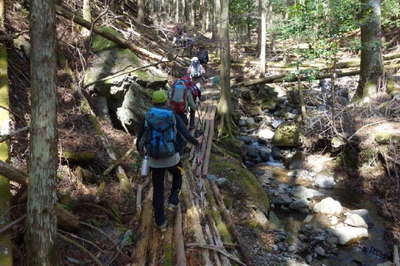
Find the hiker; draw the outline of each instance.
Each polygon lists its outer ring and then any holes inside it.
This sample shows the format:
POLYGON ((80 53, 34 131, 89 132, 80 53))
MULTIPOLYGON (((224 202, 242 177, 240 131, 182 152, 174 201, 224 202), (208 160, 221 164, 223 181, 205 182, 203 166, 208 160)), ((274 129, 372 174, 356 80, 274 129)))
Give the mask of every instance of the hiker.
POLYGON ((203 90, 202 83, 203 85, 205 71, 204 67, 201 65, 199 60, 198 57, 193 57, 191 60, 191 65, 188 67, 187 72, 194 84, 201 90, 203 90))
POLYGON ((172 29, 173 39, 172 43, 175 45, 175 44, 179 46, 179 42, 180 43, 182 42, 181 38, 182 39, 183 30, 181 26, 177 25, 172 29))
POLYGON ((183 121, 186 126, 188 125, 187 112, 190 106, 191 110, 197 111, 197 108, 194 101, 193 96, 190 90, 185 83, 185 80, 179 79, 173 83, 169 92, 169 104, 174 113, 178 115, 183 121))
POLYGON ((200 46, 198 52, 197 51, 197 56, 201 65, 203 65, 204 68, 206 64, 207 65, 209 60, 208 55, 208 51, 202 46, 200 46))
POLYGON ((137 136, 137 148, 140 153, 149 156, 149 165, 152 174, 153 194, 153 203, 155 223, 160 230, 165 231, 167 226, 167 222, 164 211, 164 179, 166 170, 172 174, 173 178, 171 190, 168 200, 168 209, 175 210, 179 202, 179 197, 182 181, 183 168, 180 159, 179 151, 181 143, 176 139, 177 135, 183 135, 188 141, 194 145, 199 145, 199 141, 190 135, 179 116, 173 113, 173 111, 167 108, 167 94, 164 90, 153 91, 152 98, 152 102, 154 105, 145 115, 145 117, 137 136))
MULTIPOLYGON (((193 83, 188 75, 186 75, 181 78, 183 80, 186 87, 191 93, 193 99, 196 104, 196 108, 200 103, 201 99, 201 90, 193 83)), ((191 108, 191 106, 188 107, 190 107, 189 124, 189 130, 190 130, 194 129, 195 125, 194 126, 195 119, 195 115, 196 109, 191 108)))

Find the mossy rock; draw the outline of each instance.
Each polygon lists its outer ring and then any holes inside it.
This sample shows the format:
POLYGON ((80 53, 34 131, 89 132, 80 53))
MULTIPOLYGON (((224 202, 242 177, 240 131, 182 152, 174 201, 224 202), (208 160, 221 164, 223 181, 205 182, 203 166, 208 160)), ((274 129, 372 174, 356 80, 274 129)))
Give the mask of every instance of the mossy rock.
MULTIPOLYGON (((109 40, 97 34, 95 34, 95 35, 92 42, 91 47, 94 51, 94 52, 98 52, 103 51, 107 49, 113 48, 119 46, 114 42, 109 40)), ((101 29, 107 32, 120 37, 123 38, 123 36, 117 31, 111 28, 107 27, 102 27, 101 29)))
POLYGON ((262 102, 261 107, 263 110, 267 109, 271 111, 276 109, 277 103, 275 99, 271 98, 267 99, 266 99, 262 102))
POLYGON ((376 140, 374 141, 381 145, 383 145, 388 144, 392 142, 393 143, 400 143, 400 136, 399 134, 395 134, 388 132, 380 132, 376 134, 374 139, 376 140))
POLYGON ((273 137, 272 142, 275 146, 282 147, 297 147, 301 145, 300 138, 300 125, 294 122, 284 122, 277 128, 273 137))
POLYGON ((221 141, 217 143, 218 147, 221 147, 224 152, 225 152, 232 157, 237 159, 239 160, 241 159, 241 155, 243 151, 244 147, 244 144, 238 139, 234 137, 230 138, 225 138, 221 140, 221 141))
POLYGON ((232 185, 239 188, 240 192, 230 196, 235 200, 233 201, 242 201, 240 202, 249 201, 251 202, 264 213, 268 213, 270 206, 269 198, 256 178, 248 169, 242 167, 240 161, 232 158, 228 158, 220 156, 213 154, 210 161, 210 173, 218 176, 227 178, 232 185), (245 195, 246 199, 239 199, 237 195, 245 195))
POLYGON ((388 94, 395 95, 400 94, 400 86, 397 84, 396 83, 393 79, 388 79, 386 85, 386 91, 388 94))

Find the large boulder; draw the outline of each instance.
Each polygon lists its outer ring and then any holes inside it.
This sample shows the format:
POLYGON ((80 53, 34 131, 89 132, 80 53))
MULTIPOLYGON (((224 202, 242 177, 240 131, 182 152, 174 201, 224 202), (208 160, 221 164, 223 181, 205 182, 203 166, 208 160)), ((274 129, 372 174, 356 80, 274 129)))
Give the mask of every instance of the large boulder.
POLYGON ((345 224, 350 226, 357 227, 368 228, 368 225, 364 219, 360 215, 353 213, 348 213, 346 218, 344 222, 345 224))
POLYGON ((282 147, 297 147, 301 145, 300 138, 300 128, 299 124, 292 122, 285 122, 281 124, 280 124, 276 130, 272 140, 272 143, 277 146, 282 147))
POLYGON ((345 245, 349 243, 353 242, 365 237, 368 237, 368 230, 365 228, 354 227, 342 224, 340 224, 330 227, 330 231, 338 238, 341 245, 345 245))
POLYGON ((340 215, 343 209, 340 203, 340 202, 337 201, 329 197, 322 200, 322 201, 316 204, 315 203, 314 210, 317 213, 321 213, 331 215, 340 215))

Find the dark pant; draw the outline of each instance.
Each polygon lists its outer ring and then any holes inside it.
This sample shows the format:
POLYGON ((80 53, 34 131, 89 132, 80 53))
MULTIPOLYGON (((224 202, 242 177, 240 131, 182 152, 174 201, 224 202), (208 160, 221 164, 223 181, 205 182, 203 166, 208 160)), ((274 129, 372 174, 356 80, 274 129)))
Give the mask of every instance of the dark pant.
POLYGON ((195 110, 194 110, 190 108, 190 116, 189 129, 190 129, 194 128, 195 124, 195 110))
POLYGON ((152 176, 153 190, 154 188, 153 195, 153 205, 155 217, 155 221, 157 225, 161 225, 165 222, 164 203, 164 185, 165 169, 173 175, 173 177, 171 192, 169 198, 169 202, 176 205, 179 203, 179 192, 181 188, 182 182, 182 174, 180 168, 182 169, 182 164, 180 161, 178 164, 172 167, 166 168, 152 168, 152 176))

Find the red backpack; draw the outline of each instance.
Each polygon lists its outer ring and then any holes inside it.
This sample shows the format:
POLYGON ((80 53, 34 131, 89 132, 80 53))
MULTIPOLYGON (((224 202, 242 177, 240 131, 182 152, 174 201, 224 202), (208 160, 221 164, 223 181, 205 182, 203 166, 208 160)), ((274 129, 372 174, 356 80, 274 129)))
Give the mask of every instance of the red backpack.
POLYGON ((173 111, 177 114, 184 114, 186 110, 187 89, 186 85, 185 85, 183 80, 179 80, 173 84, 170 99, 170 106, 173 111))

